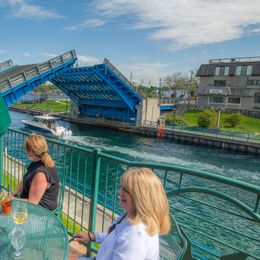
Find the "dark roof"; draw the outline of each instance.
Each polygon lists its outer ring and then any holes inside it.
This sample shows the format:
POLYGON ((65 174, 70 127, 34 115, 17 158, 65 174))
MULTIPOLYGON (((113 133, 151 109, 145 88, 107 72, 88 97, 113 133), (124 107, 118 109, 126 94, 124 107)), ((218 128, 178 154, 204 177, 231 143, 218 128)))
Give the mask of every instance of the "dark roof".
POLYGON ((234 76, 235 74, 235 70, 237 66, 245 66, 252 65, 252 76, 260 76, 260 62, 258 61, 256 62, 237 62, 225 63, 221 62, 221 63, 206 64, 202 64, 197 72, 196 76, 200 77, 213 76, 214 76, 215 68, 218 67, 225 66, 229 66, 230 68, 229 72, 229 76, 234 76))

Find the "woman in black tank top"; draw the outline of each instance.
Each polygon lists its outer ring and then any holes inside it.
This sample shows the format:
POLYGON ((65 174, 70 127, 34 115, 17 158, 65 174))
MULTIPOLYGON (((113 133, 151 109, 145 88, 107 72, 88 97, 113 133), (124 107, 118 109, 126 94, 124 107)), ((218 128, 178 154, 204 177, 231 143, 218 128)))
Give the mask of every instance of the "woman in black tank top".
POLYGON ((45 138, 41 135, 32 134, 26 138, 25 143, 25 149, 29 158, 32 162, 29 166, 23 178, 19 185, 14 192, 14 196, 19 194, 19 198, 26 199, 31 203, 38 204, 41 206, 50 210, 54 210, 57 206, 57 202, 59 190, 59 181, 57 171, 55 167, 55 164, 51 157, 48 153, 48 147, 45 138))

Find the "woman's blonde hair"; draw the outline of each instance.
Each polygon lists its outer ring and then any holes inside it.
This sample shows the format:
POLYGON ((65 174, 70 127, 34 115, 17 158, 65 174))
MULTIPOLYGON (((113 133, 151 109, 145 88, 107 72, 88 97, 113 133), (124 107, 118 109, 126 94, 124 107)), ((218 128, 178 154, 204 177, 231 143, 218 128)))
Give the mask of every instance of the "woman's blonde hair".
POLYGON ((121 176, 120 181, 121 185, 126 188, 132 197, 136 207, 136 213, 135 218, 129 221, 133 224, 138 224, 142 222, 147 226, 147 230, 148 234, 152 235, 157 234, 165 234, 170 231, 170 227, 169 206, 168 201, 164 189, 160 180, 153 171, 147 168, 137 168, 135 169, 131 169, 127 171, 121 176))
POLYGON ((25 140, 25 149, 26 149, 28 153, 29 151, 35 155, 41 158, 41 160, 47 168, 54 168, 55 166, 55 164, 51 157, 48 153, 48 146, 45 138, 41 135, 35 134, 31 134, 33 135, 29 135, 25 140))

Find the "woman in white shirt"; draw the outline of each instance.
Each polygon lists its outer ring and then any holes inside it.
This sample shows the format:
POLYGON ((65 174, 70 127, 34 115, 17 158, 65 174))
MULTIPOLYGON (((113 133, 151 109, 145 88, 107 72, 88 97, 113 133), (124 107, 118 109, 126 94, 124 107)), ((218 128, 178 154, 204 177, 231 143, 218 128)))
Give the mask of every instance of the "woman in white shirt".
MULTIPOLYGON (((101 243, 101 247, 96 257, 96 260, 153 260, 159 260, 159 235, 168 233, 170 229, 169 207, 167 198, 160 180, 149 168, 137 168, 126 171, 121 177, 120 180, 121 187, 119 191, 120 197, 120 205, 126 212, 123 216, 119 217, 111 226, 107 233, 92 232, 80 232, 74 236, 75 240, 81 242, 93 241, 101 243)), ((92 258, 80 257, 79 259, 94 259, 92 258)))

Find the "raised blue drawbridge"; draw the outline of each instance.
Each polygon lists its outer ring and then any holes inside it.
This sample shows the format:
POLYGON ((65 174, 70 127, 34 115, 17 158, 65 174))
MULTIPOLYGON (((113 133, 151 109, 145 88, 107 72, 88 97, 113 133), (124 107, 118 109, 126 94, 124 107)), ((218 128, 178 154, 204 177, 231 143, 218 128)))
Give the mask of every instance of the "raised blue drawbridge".
POLYGON ((0 63, 0 89, 4 102, 7 107, 18 101, 23 96, 41 85, 47 81, 51 82, 68 95, 75 105, 77 113, 77 117, 89 117, 100 118, 135 123, 137 114, 137 107, 141 102, 141 96, 130 81, 128 81, 106 58, 103 64, 99 64, 94 66, 72 68, 77 59, 75 51, 72 50, 40 64, 35 64, 19 66, 15 66, 11 60, 0 63))
POLYGON ((5 61, 7 62, 0 63, 0 90, 4 100, 5 105, 8 107, 16 102, 23 96, 30 92, 44 83, 49 80, 53 79, 58 75, 66 71, 73 66, 77 59, 76 54, 74 50, 72 50, 47 61, 43 63, 18 66, 13 64, 11 60, 5 61))
POLYGON ((137 110, 136 105, 139 105, 141 101, 141 96, 130 81, 126 78, 106 59, 105 59, 103 64, 99 64, 94 66, 76 68, 72 68, 52 79, 51 82, 68 95, 78 106, 78 114, 83 117, 105 118, 106 119, 130 122, 135 122, 137 110))

